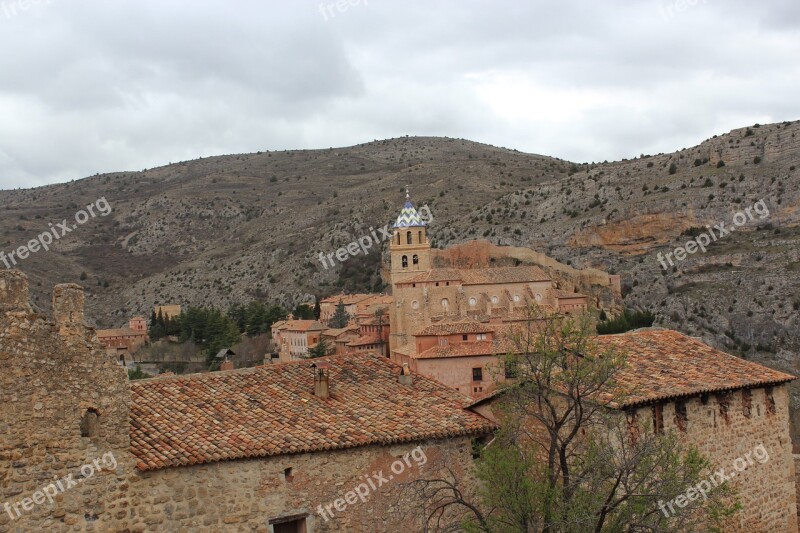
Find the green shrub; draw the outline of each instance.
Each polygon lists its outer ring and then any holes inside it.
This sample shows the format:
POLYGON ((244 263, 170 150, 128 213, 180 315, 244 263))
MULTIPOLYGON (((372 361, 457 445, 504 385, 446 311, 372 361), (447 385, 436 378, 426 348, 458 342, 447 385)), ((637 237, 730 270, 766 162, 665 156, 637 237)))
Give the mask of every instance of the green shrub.
POLYGON ((597 330, 598 334, 602 335, 622 333, 635 329, 652 326, 654 322, 655 318, 654 314, 648 311, 631 311, 626 309, 622 314, 615 318, 610 320, 601 322, 597 324, 597 330))

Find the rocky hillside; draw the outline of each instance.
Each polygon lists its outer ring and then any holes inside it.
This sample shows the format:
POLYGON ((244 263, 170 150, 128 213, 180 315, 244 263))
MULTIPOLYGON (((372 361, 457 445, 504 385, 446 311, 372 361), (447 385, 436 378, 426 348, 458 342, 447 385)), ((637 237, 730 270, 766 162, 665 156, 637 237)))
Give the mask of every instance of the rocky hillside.
POLYGON ((0 192, 0 250, 8 253, 64 219, 71 223, 77 211, 103 197, 114 208, 110 215, 91 218, 54 243, 50 252, 40 250, 21 262, 40 306, 45 308, 52 284, 72 280, 88 287, 88 314, 99 326, 116 326, 155 303, 205 304, 226 307, 233 302, 258 298, 296 303, 346 287, 367 289, 380 286, 378 253, 352 258, 342 267, 325 269, 316 258, 392 221, 403 201, 405 184, 411 184, 415 202, 429 205, 434 218, 430 233, 437 248, 482 237, 496 244, 529 247, 579 269, 591 267, 621 275, 626 305, 654 310, 661 325, 696 335, 717 346, 798 373, 800 286, 800 177, 800 121, 740 128, 672 154, 646 155, 630 160, 583 165, 457 139, 405 137, 345 148, 252 153, 194 160, 142 171, 99 175, 69 183, 33 189, 0 192), (719 237, 702 251, 677 261, 673 250, 721 223, 737 231, 719 237), (672 264, 658 259, 671 252, 672 264))

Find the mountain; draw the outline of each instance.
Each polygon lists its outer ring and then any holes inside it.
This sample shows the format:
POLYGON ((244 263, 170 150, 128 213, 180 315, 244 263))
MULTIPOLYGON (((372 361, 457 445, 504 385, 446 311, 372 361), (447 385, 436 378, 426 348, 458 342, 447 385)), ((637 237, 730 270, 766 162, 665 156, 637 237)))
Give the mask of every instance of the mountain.
POLYGON ((656 312, 657 324, 701 337, 712 345, 783 370, 799 372, 797 353, 800 346, 800 219, 799 202, 800 121, 740 128, 671 154, 645 155, 629 160, 585 165, 452 138, 403 137, 350 147, 233 155, 193 160, 141 171, 98 175, 68 183, 27 190, 1 191, 0 250, 8 253, 65 220, 76 227, 57 240, 50 251, 39 250, 19 263, 30 277, 35 302, 45 309, 52 284, 70 281, 86 285, 89 320, 103 327, 122 325, 132 313, 148 313, 153 303, 226 306, 255 298, 297 303, 342 289, 365 290, 380 288, 380 254, 374 252, 349 259, 344 265, 325 269, 317 258, 393 221, 403 203, 407 183, 417 206, 427 204, 434 218, 429 233, 436 248, 484 237, 495 244, 529 247, 578 269, 595 268, 621 275, 626 305, 656 312), (708 228, 722 223, 737 230, 723 236, 716 229, 707 248, 676 261, 674 249, 691 239, 711 239, 708 228), (104 197, 113 210, 75 225, 75 213, 104 197))

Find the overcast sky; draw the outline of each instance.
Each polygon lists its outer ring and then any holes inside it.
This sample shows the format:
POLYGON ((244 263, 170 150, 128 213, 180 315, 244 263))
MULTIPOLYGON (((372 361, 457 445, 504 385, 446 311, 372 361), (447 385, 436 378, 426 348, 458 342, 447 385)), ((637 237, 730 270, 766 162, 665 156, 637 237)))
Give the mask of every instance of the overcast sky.
POLYGON ((609 160, 680 149, 740 126, 800 119, 800 3, 795 0, 478 1, 344 0, 309 1, 0 0, 0 188, 30 187, 105 172, 142 169, 196 157, 263 150, 344 146, 408 134, 458 137, 581 162, 609 160))

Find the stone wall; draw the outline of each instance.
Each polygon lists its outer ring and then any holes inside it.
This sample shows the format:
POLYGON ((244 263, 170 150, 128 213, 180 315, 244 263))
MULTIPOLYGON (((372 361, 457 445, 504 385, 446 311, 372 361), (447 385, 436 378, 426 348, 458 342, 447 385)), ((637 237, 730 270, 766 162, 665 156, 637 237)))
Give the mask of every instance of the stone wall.
MULTIPOLYGON (((697 447, 700 453, 712 462, 715 469, 724 468, 726 473, 736 474, 729 482, 737 492, 743 507, 726 526, 725 533, 748 532, 797 531, 797 499, 795 483, 795 468, 789 431, 788 395, 784 385, 768 389, 753 389, 749 402, 743 391, 692 398, 684 402, 686 409, 685 431, 678 426, 675 401, 662 404, 665 431, 673 430, 684 437, 686 442, 697 447), (754 459, 751 465, 748 459, 757 457, 753 450, 762 445, 769 458, 763 463, 754 459), (735 467, 742 464, 742 460, 749 462, 747 468, 739 473, 735 467)), ((637 419, 646 420, 652 419, 652 410, 649 406, 637 410, 637 419)))
POLYGON ((118 527, 135 531, 248 531, 271 532, 270 522, 288 517, 305 517, 308 533, 345 532, 395 533, 399 531, 421 531, 421 508, 402 487, 412 478, 447 476, 447 466, 459 477, 466 477, 472 461, 470 438, 463 438, 392 446, 371 446, 331 452, 282 456, 264 459, 222 462, 205 465, 138 473, 132 483, 129 498, 138 511, 136 519, 119 521, 118 527), (351 504, 341 500, 341 512, 336 509, 335 502, 359 485, 370 490, 363 503, 360 498, 351 504), (419 445, 427 461, 421 465, 411 456, 406 464, 401 457, 410 452, 419 445), (392 464, 399 460, 405 466, 400 476, 392 473, 392 464), (372 478, 376 491, 365 482, 368 477, 372 478), (378 481, 373 474, 382 473, 385 481, 378 481), (286 469, 291 469, 290 478, 286 478, 286 469), (329 505, 333 516, 324 510, 329 505), (321 505, 324 517, 318 512, 321 505))
POLYGON ((78 285, 56 285, 53 297, 54 323, 32 312, 28 302, 28 280, 21 272, 5 270, 0 272, 0 505, 0 531, 78 531, 91 530, 118 512, 117 503, 124 488, 124 480, 132 465, 129 454, 129 389, 126 372, 98 346, 94 332, 83 325, 83 291, 78 285), (50 497, 45 497, 44 490, 50 490, 50 497))

